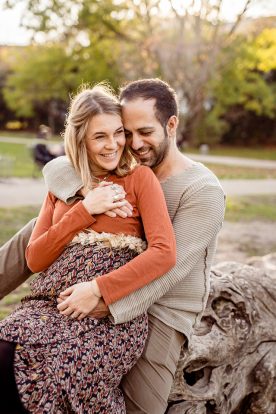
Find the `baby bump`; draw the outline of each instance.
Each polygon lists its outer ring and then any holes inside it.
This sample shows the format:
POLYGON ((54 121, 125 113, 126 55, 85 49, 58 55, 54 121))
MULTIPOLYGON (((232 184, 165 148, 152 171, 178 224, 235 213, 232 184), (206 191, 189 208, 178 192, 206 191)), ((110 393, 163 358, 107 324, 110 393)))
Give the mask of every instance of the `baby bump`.
POLYGON ((100 276, 120 267, 129 261, 137 255, 135 251, 128 248, 118 249, 103 246, 97 243, 88 245, 75 244, 68 246, 55 262, 44 271, 40 273, 31 283, 31 297, 44 296, 57 297, 64 289, 77 283, 93 280, 93 278, 100 276))

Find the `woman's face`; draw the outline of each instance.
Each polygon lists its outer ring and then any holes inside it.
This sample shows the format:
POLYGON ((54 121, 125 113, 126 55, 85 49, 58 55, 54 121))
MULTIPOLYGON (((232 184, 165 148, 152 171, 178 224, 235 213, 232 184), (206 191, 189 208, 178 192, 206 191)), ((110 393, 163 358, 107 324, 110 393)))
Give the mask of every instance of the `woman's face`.
POLYGON ((92 162, 93 169, 92 173, 96 176, 105 174, 108 171, 112 171, 117 167, 124 149, 125 143, 125 138, 124 129, 120 115, 110 114, 99 114, 91 118, 88 125, 86 140, 86 145, 89 157, 92 162))

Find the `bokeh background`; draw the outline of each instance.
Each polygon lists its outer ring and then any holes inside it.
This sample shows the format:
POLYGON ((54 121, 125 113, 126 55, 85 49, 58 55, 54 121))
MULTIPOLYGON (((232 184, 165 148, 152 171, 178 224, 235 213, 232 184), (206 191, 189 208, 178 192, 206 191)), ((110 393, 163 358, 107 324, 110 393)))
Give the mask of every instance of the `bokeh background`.
MULTIPOLYGON (((178 135, 179 147, 192 158, 203 162, 218 175, 227 194, 226 221, 219 240, 216 261, 227 260, 247 261, 250 256, 276 252, 276 11, 276 0, 185 0, 181 1, 153 0, 19 0, 0 0, 0 243, 1 245, 37 213, 46 190, 41 175, 41 164, 34 160, 34 149, 40 139, 47 140, 47 148, 56 156, 62 151, 62 132, 70 97, 81 84, 109 81, 116 90, 127 81, 147 77, 161 77, 175 87, 180 103, 180 125, 178 135)), ((0 318, 6 315, 28 288, 27 283, 0 302, 0 318)))

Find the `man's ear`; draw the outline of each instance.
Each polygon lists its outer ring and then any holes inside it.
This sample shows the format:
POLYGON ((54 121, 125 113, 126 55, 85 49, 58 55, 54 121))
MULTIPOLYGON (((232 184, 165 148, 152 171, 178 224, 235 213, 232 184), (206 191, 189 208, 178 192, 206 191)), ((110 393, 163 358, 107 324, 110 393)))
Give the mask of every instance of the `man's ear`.
POLYGON ((176 136, 176 132, 178 125, 179 121, 177 117, 177 116, 174 115, 170 117, 167 123, 166 128, 167 132, 169 137, 174 137, 176 136))

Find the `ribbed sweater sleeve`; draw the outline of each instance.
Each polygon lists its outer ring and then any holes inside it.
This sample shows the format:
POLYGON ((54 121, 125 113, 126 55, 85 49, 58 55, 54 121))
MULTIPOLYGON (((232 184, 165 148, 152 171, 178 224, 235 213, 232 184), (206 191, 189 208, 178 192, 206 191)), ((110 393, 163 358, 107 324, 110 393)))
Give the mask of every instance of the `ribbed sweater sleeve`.
POLYGON ((76 194, 83 186, 80 175, 79 176, 69 160, 66 156, 60 156, 47 163, 42 170, 46 186, 51 193, 61 200, 67 204, 72 204, 75 200, 79 198, 76 194))
MULTIPOLYGON (((145 286, 128 296, 110 305, 109 307, 115 323, 123 323, 136 317, 147 310, 155 302, 188 276, 198 261, 206 256, 209 243, 216 236, 222 225, 224 214, 224 193, 219 185, 206 185, 206 183, 196 187, 190 195, 183 193, 181 198, 175 215, 172 219, 177 245, 177 261, 175 266, 160 278, 145 286)), ((169 307, 177 308, 180 302, 185 300, 185 295, 180 290, 178 296, 175 288, 173 297, 169 301, 169 307)), ((198 281, 199 287, 205 283, 205 274, 198 274, 198 281)), ((167 203, 170 196, 170 190, 166 195, 167 203)))
POLYGON ((52 222, 56 198, 49 192, 45 199, 41 209, 35 226, 26 250, 26 258, 28 267, 34 272, 38 272, 45 269, 57 259, 67 245, 79 231, 90 226, 96 221, 87 211, 81 202, 78 203, 65 213, 59 222, 53 225, 52 222))
POLYGON ((134 182, 139 212, 141 216, 148 247, 145 251, 120 268, 113 271, 96 279, 104 299, 107 305, 116 301, 156 279, 173 267, 176 261, 176 250, 175 239, 163 192, 159 183, 153 172, 148 167, 138 167, 135 173, 134 182))

